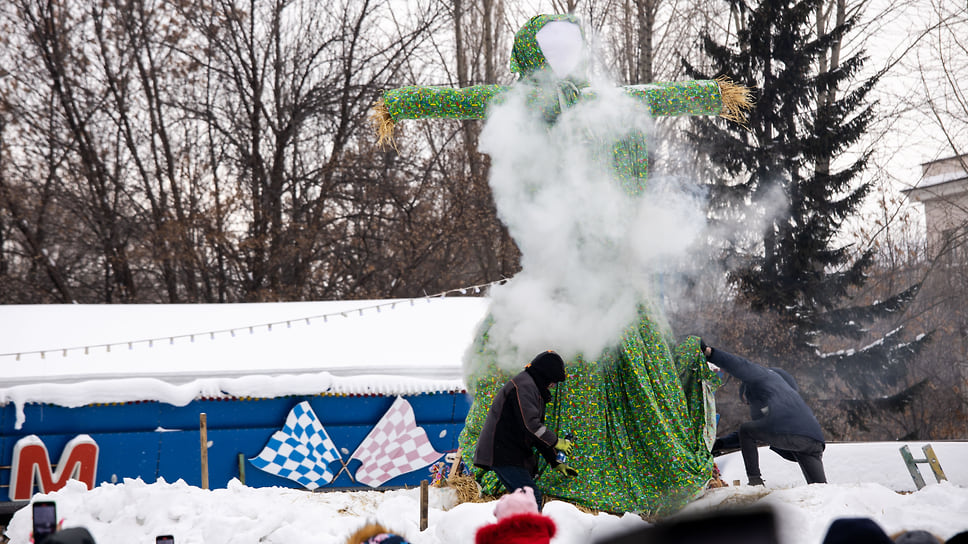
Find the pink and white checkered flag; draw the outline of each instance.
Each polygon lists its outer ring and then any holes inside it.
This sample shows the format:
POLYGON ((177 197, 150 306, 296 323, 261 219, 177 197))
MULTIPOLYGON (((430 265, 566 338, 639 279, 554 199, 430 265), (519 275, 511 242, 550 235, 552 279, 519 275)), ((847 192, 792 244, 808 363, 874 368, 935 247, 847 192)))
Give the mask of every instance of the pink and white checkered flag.
POLYGON ((397 397, 391 407, 366 437, 350 458, 360 460, 362 464, 355 476, 356 481, 375 488, 396 476, 427 467, 444 455, 434 450, 424 430, 416 425, 413 407, 403 397, 397 397))

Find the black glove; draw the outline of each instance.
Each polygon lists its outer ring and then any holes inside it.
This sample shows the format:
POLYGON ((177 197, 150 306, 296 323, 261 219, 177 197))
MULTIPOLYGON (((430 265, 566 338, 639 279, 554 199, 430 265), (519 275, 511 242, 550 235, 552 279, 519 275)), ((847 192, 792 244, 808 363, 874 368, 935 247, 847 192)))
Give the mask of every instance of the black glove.
POLYGON ((703 355, 708 360, 712 353, 712 348, 706 345, 703 339, 701 337, 700 340, 700 348, 703 355), (707 352, 707 347, 709 350, 708 354, 707 352))

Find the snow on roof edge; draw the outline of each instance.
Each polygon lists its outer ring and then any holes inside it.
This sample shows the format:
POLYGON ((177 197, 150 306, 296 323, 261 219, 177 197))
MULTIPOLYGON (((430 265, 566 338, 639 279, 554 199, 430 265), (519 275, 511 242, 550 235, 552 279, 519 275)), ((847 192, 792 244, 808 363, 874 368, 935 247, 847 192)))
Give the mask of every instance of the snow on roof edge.
POLYGON ((206 398, 274 398, 288 396, 321 395, 380 395, 391 396, 466 392, 462 379, 432 379, 406 376, 376 375, 335 376, 327 372, 309 374, 255 375, 227 378, 202 378, 179 384, 172 383, 156 378, 126 378, 84 381, 73 383, 41 383, 18 385, 0 389, 0 405, 14 404, 16 411, 15 429, 20 429, 25 421, 24 405, 31 403, 50 404, 70 408, 99 404, 156 401, 178 406, 184 406, 195 400, 206 398))
POLYGON ((30 402, 72 407, 101 403, 156 401, 182 406, 198 398, 250 397, 267 398, 297 395, 406 395, 465 391, 461 362, 490 306, 487 297, 443 297, 412 300, 346 301, 307 303, 271 303, 239 305, 204 305, 82 306, 67 305, 0 307, 0 323, 7 325, 9 334, 0 339, 0 405, 16 404, 18 427, 23 423, 23 406, 30 402))
POLYGON ((919 189, 926 189, 947 183, 957 181, 968 179, 968 174, 962 171, 953 171, 951 172, 943 172, 941 173, 923 177, 919 183, 907 190, 910 191, 915 191, 919 189))

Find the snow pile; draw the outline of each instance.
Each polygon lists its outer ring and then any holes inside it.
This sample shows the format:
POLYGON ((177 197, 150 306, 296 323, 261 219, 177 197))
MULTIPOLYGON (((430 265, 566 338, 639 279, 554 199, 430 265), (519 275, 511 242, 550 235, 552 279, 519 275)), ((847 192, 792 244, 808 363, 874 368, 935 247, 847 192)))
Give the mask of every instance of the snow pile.
MULTIPOLYGON (((148 484, 136 479, 117 484, 104 484, 90 491, 78 481, 55 493, 34 496, 34 500, 54 500, 65 527, 83 526, 90 530, 99 544, 140 542, 149 544, 159 534, 173 534, 176 544, 212 544, 257 542, 285 544, 342 544, 349 535, 368 521, 377 521, 399 533, 415 544, 471 543, 477 527, 494 522, 493 503, 456 503, 451 490, 431 488, 429 495, 429 528, 419 531, 419 489, 314 493, 282 488, 248 488, 234 480, 227 489, 204 491, 181 482, 148 484)), ((917 492, 897 493, 889 484, 904 467, 895 448, 882 443, 831 445, 825 458, 830 484, 808 485, 795 479, 798 468, 761 448, 762 469, 768 485, 764 488, 742 485, 711 490, 685 508, 682 515, 698 515, 742 506, 769 505, 777 517, 781 544, 820 544, 831 521, 840 517, 871 517, 889 534, 912 529, 926 530, 946 539, 968 528, 968 468, 962 464, 968 456, 968 443, 933 443, 949 481, 936 484, 930 474, 923 474, 929 485, 917 492)), ((550 501, 543 512, 554 520, 559 531, 552 544, 584 544, 649 525, 637 515, 589 514, 563 501, 550 501)), ((28 544, 31 527, 30 509, 25 507, 15 515, 5 535, 15 544, 28 544)), ((725 480, 742 479, 742 460, 737 453, 718 458, 725 480)), ((917 443, 909 444, 917 452, 917 443)))

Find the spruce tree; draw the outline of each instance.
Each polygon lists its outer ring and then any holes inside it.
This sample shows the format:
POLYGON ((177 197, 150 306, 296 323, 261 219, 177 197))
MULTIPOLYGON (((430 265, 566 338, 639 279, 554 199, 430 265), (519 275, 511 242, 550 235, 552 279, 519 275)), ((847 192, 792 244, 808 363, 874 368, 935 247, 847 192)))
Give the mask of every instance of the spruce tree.
POLYGON ((875 302, 864 303, 853 299, 865 282, 873 261, 873 250, 859 251, 837 241, 845 220, 858 211, 871 185, 857 180, 869 160, 865 153, 842 167, 837 160, 863 136, 873 116, 873 104, 867 99, 879 76, 858 79, 865 60, 861 53, 840 60, 840 44, 856 23, 856 17, 844 18, 825 30, 821 13, 827 0, 762 0, 758 3, 729 0, 736 21, 742 21, 733 43, 721 44, 704 35, 704 48, 715 74, 702 74, 686 62, 687 71, 694 77, 726 76, 755 89, 756 102, 747 127, 696 120, 690 135, 706 152, 719 181, 710 182, 710 216, 739 218, 747 236, 759 241, 750 252, 735 244, 725 248, 738 263, 730 277, 744 303, 757 312, 773 314, 790 327, 790 358, 818 369, 835 370, 836 376, 824 376, 824 387, 846 386, 844 407, 849 426, 863 429, 872 416, 885 407, 901 410, 923 384, 910 385, 906 365, 929 338, 929 334, 907 343, 903 328, 874 339, 868 326, 900 312, 917 293, 918 284, 875 302), (859 346, 822 357, 825 338, 859 346))

